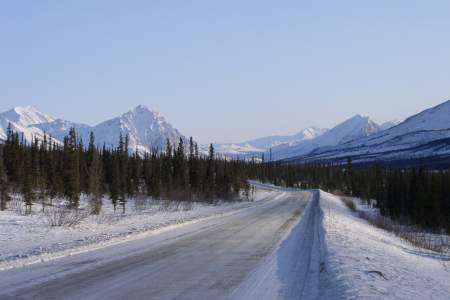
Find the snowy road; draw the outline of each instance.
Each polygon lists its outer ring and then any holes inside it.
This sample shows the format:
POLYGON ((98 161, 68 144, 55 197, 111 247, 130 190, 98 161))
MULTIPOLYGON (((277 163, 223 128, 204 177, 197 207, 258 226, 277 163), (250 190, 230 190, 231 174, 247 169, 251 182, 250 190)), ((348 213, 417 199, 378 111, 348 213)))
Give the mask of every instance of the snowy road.
MULTIPOLYGON (((253 282, 258 276, 258 268, 267 263, 274 250, 284 245, 291 230, 298 225, 303 212, 312 198, 312 192, 286 192, 280 191, 271 199, 261 201, 253 206, 227 215, 194 223, 139 240, 133 241, 115 246, 17 269, 0 272, 0 299, 197 299, 228 299, 246 292, 238 289, 253 288, 242 282, 253 282)), ((301 261, 292 253, 285 252, 286 258, 301 261)), ((297 239, 295 243, 303 247, 308 247, 297 239)), ((289 261, 284 260, 286 266, 291 265, 289 261)), ((286 247, 296 251, 295 247, 286 247)), ((307 257, 308 263, 312 257, 307 257)))

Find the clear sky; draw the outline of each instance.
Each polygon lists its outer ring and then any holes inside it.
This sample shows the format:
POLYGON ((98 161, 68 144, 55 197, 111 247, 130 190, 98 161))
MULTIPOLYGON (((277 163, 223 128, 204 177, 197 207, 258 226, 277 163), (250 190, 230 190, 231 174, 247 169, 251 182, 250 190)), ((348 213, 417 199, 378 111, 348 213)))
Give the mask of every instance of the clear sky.
POLYGON ((201 142, 227 142, 274 134, 294 133, 309 125, 329 127, 355 114, 370 115, 376 122, 402 118, 444 101, 450 99, 450 0, 423 0, 323 1, 317 0, 273 1, 255 0, 200 1, 190 0, 103 1, 87 0, 66 1, 0 0, 0 111, 19 105, 32 105, 51 115, 74 121, 93 124, 118 115, 139 104, 144 104, 160 112, 186 135, 192 135, 201 142))

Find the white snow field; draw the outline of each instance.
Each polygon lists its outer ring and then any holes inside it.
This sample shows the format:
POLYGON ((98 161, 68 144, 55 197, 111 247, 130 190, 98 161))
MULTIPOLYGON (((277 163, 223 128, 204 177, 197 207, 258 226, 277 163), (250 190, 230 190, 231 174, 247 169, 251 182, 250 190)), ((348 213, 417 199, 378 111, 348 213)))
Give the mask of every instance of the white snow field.
POLYGON ((450 299, 450 266, 438 257, 418 250, 388 232, 374 227, 348 210, 339 198, 321 191, 303 191, 279 188, 258 184, 259 201, 223 210, 221 214, 215 214, 176 226, 158 230, 129 235, 125 238, 111 238, 108 244, 87 246, 83 251, 64 252, 58 259, 55 252, 51 260, 20 266, 17 262, 24 259, 15 259, 16 267, 0 271, 0 299, 251 299, 450 299))

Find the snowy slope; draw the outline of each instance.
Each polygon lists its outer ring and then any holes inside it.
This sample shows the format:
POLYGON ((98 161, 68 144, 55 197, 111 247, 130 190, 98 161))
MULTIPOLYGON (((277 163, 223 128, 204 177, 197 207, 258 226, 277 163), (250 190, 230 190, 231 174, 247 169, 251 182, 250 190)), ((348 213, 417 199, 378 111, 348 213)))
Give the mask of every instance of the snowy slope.
POLYGON ((320 191, 320 205, 324 214, 323 225, 327 255, 323 269, 329 280, 323 281, 321 299, 407 299, 411 300, 436 299, 450 299, 450 271, 448 262, 430 252, 416 248, 390 233, 375 227, 353 213, 336 196, 320 191))
POLYGON ((318 149, 311 153, 305 153, 295 158, 297 160, 332 160, 334 161, 345 160, 350 157, 356 162, 385 161, 398 161, 431 159, 442 160, 450 156, 450 100, 435 107, 428 109, 409 118, 403 122, 391 128, 366 137, 354 140, 350 142, 333 147, 326 147, 318 149))
POLYGON ((69 133, 70 128, 74 127, 76 131, 80 136, 85 137, 89 135, 89 133, 92 129, 92 127, 88 125, 79 123, 75 123, 70 121, 59 119, 54 120, 54 121, 46 123, 38 124, 34 126, 44 131, 49 135, 63 142, 64 137, 69 133))
POLYGON ((264 149, 268 149, 282 144, 287 144, 292 145, 297 144, 303 141, 312 139, 317 137, 321 135, 327 131, 327 129, 318 128, 313 126, 304 129, 298 133, 294 135, 282 136, 278 135, 260 138, 244 142, 243 144, 247 144, 252 146, 256 148, 264 149))
POLYGON ((31 142, 34 136, 39 138, 43 137, 44 133, 42 130, 33 125, 51 122, 55 119, 47 115, 40 112, 33 107, 29 106, 24 106, 22 107, 16 107, 0 114, 0 139, 6 139, 6 134, 9 123, 13 131, 23 133, 25 139, 29 142, 31 142))
POLYGON ((157 112, 150 110, 147 106, 140 105, 119 117, 106 121, 98 125, 93 128, 97 143, 100 145, 114 146, 118 144, 120 133, 124 136, 128 134, 129 138, 129 150, 133 151, 137 150, 141 152, 151 151, 153 149, 161 150, 166 148, 167 140, 172 144, 177 144, 180 138, 186 139, 182 134, 169 123, 165 119, 162 115, 157 112))
MULTIPOLYGON (((214 144, 214 146, 216 153, 226 156, 231 157, 241 157, 246 156, 257 155, 265 152, 266 150, 263 148, 257 148, 253 146, 250 144, 245 144, 241 143, 243 144, 214 144)), ((208 148, 205 144, 202 148, 204 153, 208 153, 206 152, 208 148)))
POLYGON ((313 126, 305 128, 298 133, 294 135, 285 135, 287 136, 279 135, 269 136, 246 141, 241 143, 221 144, 215 144, 216 152, 224 155, 239 156, 249 156, 266 152, 271 148, 276 147, 280 145, 289 145, 291 146, 296 145, 305 141, 313 139, 325 133, 327 129, 318 128, 313 126))
POLYGON ((357 115, 332 128, 332 129, 317 137, 294 145, 281 145, 272 149, 274 159, 284 159, 307 154, 317 148, 328 146, 334 146, 348 142, 362 137, 366 137, 378 132, 381 131, 380 126, 374 122, 368 117, 357 115))
POLYGON ((79 136, 87 143, 91 130, 94 134, 96 139, 96 144, 101 148, 104 144, 108 147, 118 146, 120 133, 125 137, 128 133, 129 137, 129 151, 147 152, 155 149, 164 150, 168 139, 173 144, 177 144, 180 138, 185 139, 183 135, 169 123, 157 112, 151 110, 147 107, 141 105, 120 116, 104 122, 92 127, 86 124, 82 124, 60 119, 55 119, 38 111, 32 107, 28 106, 24 107, 18 107, 0 114, 0 139, 5 139, 7 126, 10 122, 13 130, 23 134, 29 143, 33 137, 43 138, 44 132, 61 142, 68 133, 71 127, 75 128, 79 136))
POLYGON ((380 125, 381 130, 386 130, 391 128, 401 123, 401 121, 397 120, 390 120, 392 121, 388 121, 381 124, 380 125))

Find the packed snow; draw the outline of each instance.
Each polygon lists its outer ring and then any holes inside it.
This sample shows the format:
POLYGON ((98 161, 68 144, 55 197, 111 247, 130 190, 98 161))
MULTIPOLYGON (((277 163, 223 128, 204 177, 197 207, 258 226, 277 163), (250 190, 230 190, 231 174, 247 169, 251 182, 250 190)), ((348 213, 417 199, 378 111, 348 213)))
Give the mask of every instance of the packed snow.
MULTIPOLYGON (((253 194, 251 201, 229 202, 219 202, 215 204, 180 202, 158 201, 147 199, 136 199, 128 202, 126 213, 122 215, 120 206, 115 214, 110 199, 104 199, 101 215, 91 215, 83 218, 79 224, 72 227, 63 226, 51 227, 48 215, 40 211, 40 204, 35 204, 32 215, 23 215, 22 203, 16 196, 10 205, 11 209, 0 212, 0 270, 2 269, 24 265, 38 261, 43 261, 75 253, 87 251, 117 243, 122 243, 133 239, 140 238, 144 235, 158 229, 176 226, 209 217, 220 216, 236 210, 252 206, 258 201, 268 197, 274 192, 260 189, 253 194)), ((81 206, 87 206, 85 198, 81 206)))

